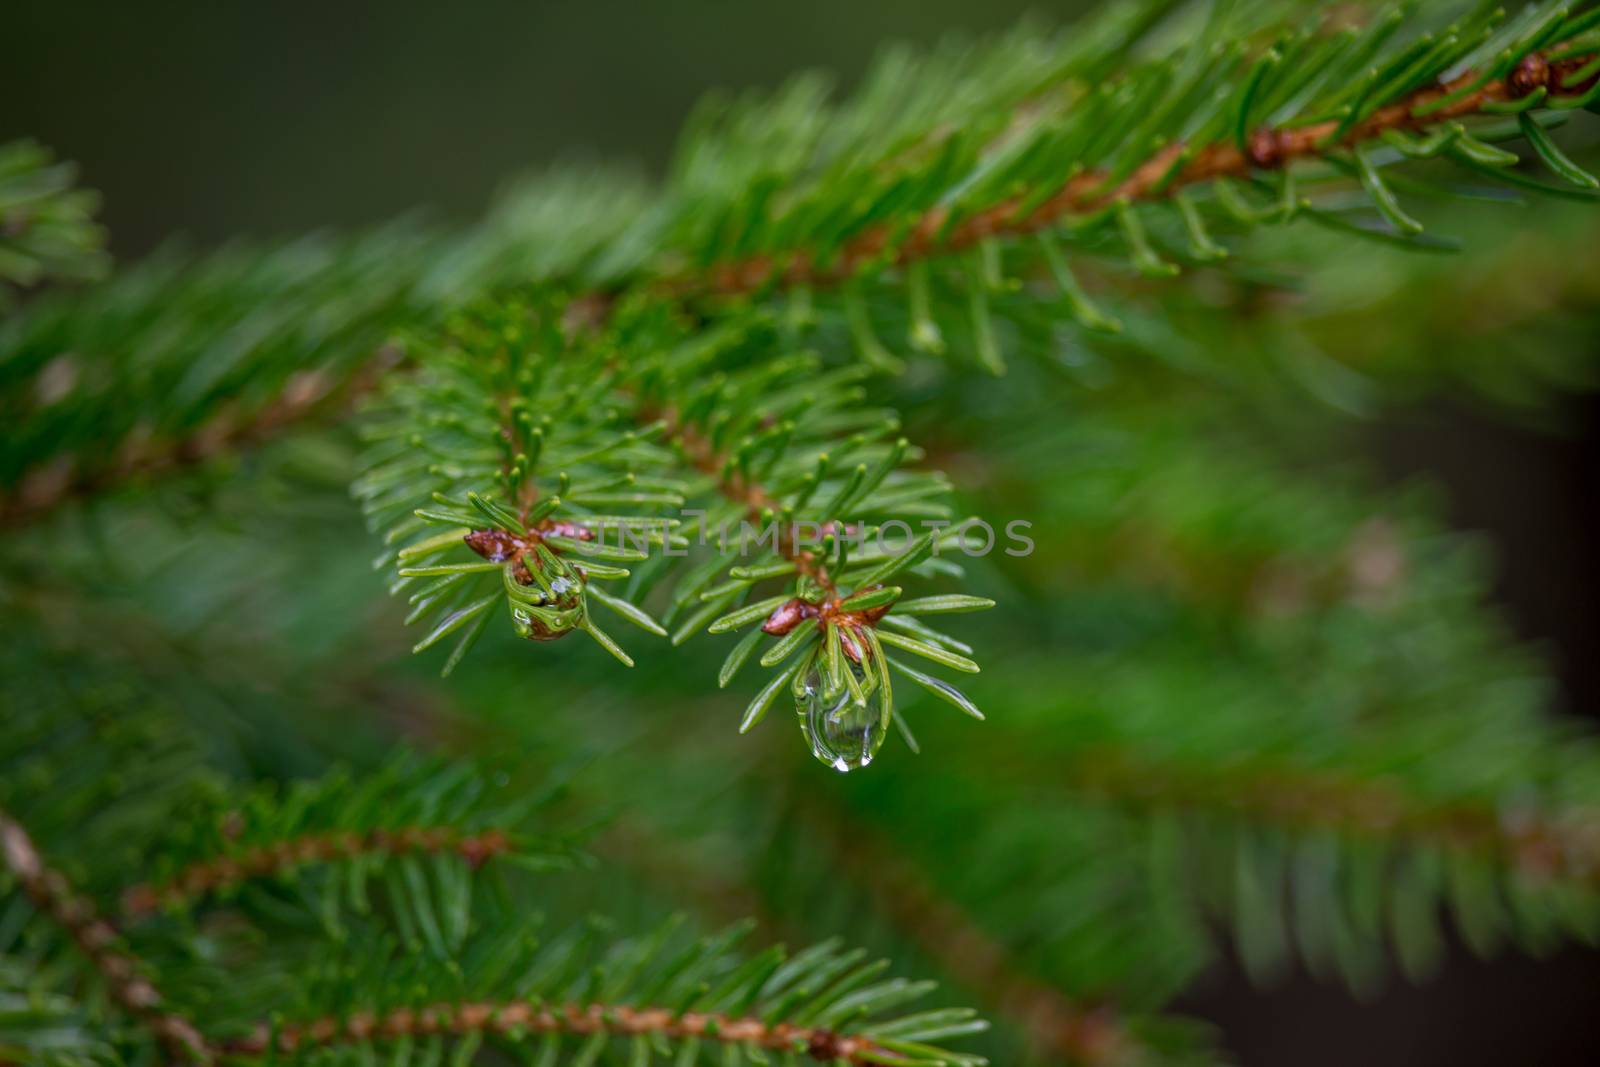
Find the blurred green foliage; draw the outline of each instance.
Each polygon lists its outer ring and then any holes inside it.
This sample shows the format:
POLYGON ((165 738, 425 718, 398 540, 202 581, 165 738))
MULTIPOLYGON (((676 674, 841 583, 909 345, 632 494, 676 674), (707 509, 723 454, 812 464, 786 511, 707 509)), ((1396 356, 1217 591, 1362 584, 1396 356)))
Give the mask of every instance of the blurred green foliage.
MULTIPOLYGON (((974 561, 964 587, 1004 605, 961 631, 987 654, 968 691, 989 716, 981 725, 907 685, 895 691, 923 755, 892 749, 869 773, 836 777, 811 761, 779 715, 743 739, 734 731, 748 700, 709 685, 729 641, 630 641, 631 673, 585 642, 530 646, 499 625, 448 683, 410 655, 402 605, 385 596, 348 487, 368 466, 342 413, 345 390, 391 333, 428 339, 469 293, 543 280, 555 291, 636 276, 666 247, 672 261, 721 259, 731 229, 702 225, 748 192, 735 164, 801 168, 757 113, 723 120, 678 167, 672 200, 641 179, 564 170, 509 194, 471 230, 416 225, 140 265, 106 287, 45 298, 0 333, 5 484, 14 491, 58 453, 80 464, 81 499, 7 535, 0 561, 6 705, 0 807, 34 829, 38 846, 110 912, 119 885, 165 882, 190 863, 303 836, 446 823, 464 830, 517 827, 519 868, 479 896, 459 855, 301 866, 127 927, 117 945, 151 962, 170 1000, 245 1042, 251 1020, 498 995, 517 966, 549 997, 638 993, 637 943, 585 918, 605 911, 621 930, 649 930, 675 907, 697 934, 749 916, 764 942, 846 938, 980 1005, 995 1029, 964 1044, 1000 1062, 1213 1062, 1227 1054, 1203 1025, 1163 1014, 1171 1001, 1230 953, 1264 984, 1298 966, 1366 993, 1436 968, 1451 930, 1480 954, 1600 938, 1599 752, 1591 733, 1550 715, 1550 674, 1488 606, 1482 546, 1443 528, 1432 493, 1382 488, 1360 446, 1374 419, 1428 397, 1461 396, 1528 423, 1594 382, 1594 206, 1427 201, 1413 212, 1466 251, 1431 258, 1302 225, 1241 237, 1219 225, 1234 261, 1166 282, 1128 268, 1140 253, 1125 224, 1072 246, 1085 296, 1124 325, 1111 335, 1052 286, 1044 253, 1002 251, 1010 286, 969 326, 964 272, 940 271, 929 293, 951 351, 939 357, 901 343, 916 317, 900 275, 879 274, 851 298, 819 293, 803 343, 841 367, 874 340, 905 363, 863 399, 902 410, 907 430, 956 486, 956 513, 1033 522, 1036 551, 974 561), (128 445, 195 437, 218 446, 158 467, 128 445), (982 320, 1011 359, 999 380, 979 367, 982 320), (389 755, 398 741, 435 756, 414 780, 389 755), (553 871, 583 837, 600 863, 553 871)), ((153 1063, 150 1043, 102 1025, 109 991, 38 916, 13 874, 0 907, 0 1059, 51 1034, 53 1063, 106 1063, 109 1044, 153 1063)), ((1059 51, 1025 30, 973 76, 995 93, 964 98, 936 59, 923 124, 966 106, 978 126, 1058 61, 1099 72, 1108 58, 1069 31, 1059 51)), ((777 332, 796 306, 777 301, 694 309, 777 332)), ((449 406, 406 384, 388 394, 429 435, 471 424, 427 422, 449 406)), ((856 137, 821 143, 865 153, 882 131, 846 110, 827 116, 856 137)), ((1580 113, 1559 135, 1574 159, 1594 160, 1594 119, 1580 113)), ((686 358, 657 331, 639 331, 638 365, 686 358)), ((776 106, 799 129, 822 113, 804 87, 776 106)), ((659 1049, 579 1043, 575 1056, 647 1057, 659 1049)), ((666 33, 668 14, 649 10, 617 34, 666 33)), ((1177 228, 1150 227, 1163 254, 1181 255, 1177 228)), ((708 975, 738 966, 714 951, 708 975)))

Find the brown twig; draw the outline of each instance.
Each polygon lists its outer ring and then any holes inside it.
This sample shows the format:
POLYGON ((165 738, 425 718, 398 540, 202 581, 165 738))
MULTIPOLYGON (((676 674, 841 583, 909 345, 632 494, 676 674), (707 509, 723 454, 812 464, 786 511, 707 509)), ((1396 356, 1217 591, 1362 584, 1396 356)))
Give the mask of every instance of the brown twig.
POLYGON ((837 255, 824 263, 803 248, 787 253, 767 253, 714 265, 706 272, 668 280, 668 288, 680 295, 741 295, 772 287, 823 287, 846 281, 871 262, 886 261, 897 265, 962 251, 990 238, 1022 236, 1038 232, 1068 216, 1092 214, 1117 203, 1162 198, 1184 187, 1221 177, 1245 175, 1256 169, 1279 169, 1297 160, 1323 156, 1332 149, 1353 146, 1389 131, 1415 130, 1481 112, 1485 105, 1519 99, 1544 87, 1552 96, 1581 94, 1593 83, 1566 88, 1561 81, 1595 57, 1578 55, 1553 63, 1533 52, 1505 78, 1493 80, 1428 114, 1417 112, 1473 84, 1479 76, 1470 70, 1442 85, 1417 90, 1396 103, 1379 109, 1341 134, 1339 120, 1286 129, 1264 127, 1251 134, 1244 149, 1229 140, 1196 147, 1180 141, 1168 144, 1114 185, 1103 171, 1087 171, 1067 179, 1057 192, 1025 213, 1026 194, 1009 198, 949 226, 950 209, 937 207, 909 227, 888 223, 871 226, 847 241, 837 255))
MULTIPOLYGON (((850 635, 863 628, 872 627, 891 610, 891 604, 863 610, 851 610, 845 606, 822 555, 802 546, 797 535, 798 527, 780 525, 775 534, 774 551, 795 564, 797 571, 811 579, 822 590, 822 599, 815 603, 797 597, 776 608, 762 626, 763 631, 774 636, 784 635, 803 622, 812 622, 822 631, 831 623, 843 628, 841 647, 849 658, 860 664, 871 654, 871 644, 850 635)), ((782 512, 782 506, 763 486, 730 468, 725 455, 718 453, 710 441, 694 427, 683 423, 671 408, 659 415, 647 407, 640 415, 641 422, 663 421, 667 438, 677 442, 694 468, 712 477, 720 494, 744 508, 746 520, 756 521, 782 512)), ((827 533, 835 525, 830 521, 819 532, 827 533)))
POLYGON ((250 848, 232 856, 224 856, 190 864, 165 882, 135 885, 122 894, 122 913, 133 918, 144 917, 166 907, 186 904, 197 898, 254 879, 269 878, 312 863, 327 863, 358 856, 382 854, 396 856, 414 853, 455 853, 475 869, 491 858, 508 852, 513 845, 505 832, 495 829, 469 835, 449 826, 370 831, 366 833, 344 832, 309 834, 250 848))
MULTIPOLYGON (((555 1033, 582 1035, 605 1033, 620 1036, 656 1035, 671 1039, 697 1039, 756 1045, 767 1050, 801 1052, 820 1062, 871 1063, 889 1053, 866 1038, 839 1034, 824 1028, 810 1028, 781 1023, 769 1025, 760 1018, 698 1013, 677 1013, 667 1009, 572 1003, 553 1007, 529 1001, 444 1003, 416 1009, 400 1008, 383 1013, 357 1012, 343 1018, 328 1016, 306 1023, 276 1027, 276 1050, 287 1054, 305 1048, 427 1035, 555 1033)), ((248 1036, 222 1045, 222 1051, 229 1056, 263 1056, 273 1049, 273 1032, 262 1026, 248 1036)))
POLYGON ((0 855, 33 903, 63 929, 104 980, 113 1000, 147 1027, 169 1055, 183 1062, 209 1064, 214 1058, 213 1050, 194 1025, 185 1016, 164 1010, 164 997, 143 973, 137 959, 125 951, 116 930, 99 915, 92 901, 76 891, 66 877, 47 865, 23 826, 0 810, 0 855))
POLYGON ((252 414, 244 416, 227 403, 198 430, 174 441, 159 442, 137 431, 124 438, 108 465, 84 469, 72 454, 63 454, 26 472, 9 495, 0 494, 0 529, 33 523, 66 502, 104 491, 131 480, 168 474, 202 465, 229 452, 266 443, 285 429, 346 412, 378 387, 386 373, 400 362, 400 351, 387 345, 342 382, 323 369, 294 372, 274 399, 252 414))
MULTIPOLYGON (((647 406, 639 413, 639 421, 648 424, 660 420, 665 426, 665 436, 679 445, 692 467, 712 478, 719 493, 727 499, 742 507, 747 520, 759 521, 763 516, 781 514, 783 505, 759 483, 746 479, 740 471, 730 469, 726 456, 717 451, 711 441, 694 426, 683 422, 673 408, 662 411, 647 406)), ((795 564, 798 571, 811 579, 831 598, 835 596, 835 584, 818 554, 799 545, 793 529, 778 529, 775 548, 779 555, 795 564)))

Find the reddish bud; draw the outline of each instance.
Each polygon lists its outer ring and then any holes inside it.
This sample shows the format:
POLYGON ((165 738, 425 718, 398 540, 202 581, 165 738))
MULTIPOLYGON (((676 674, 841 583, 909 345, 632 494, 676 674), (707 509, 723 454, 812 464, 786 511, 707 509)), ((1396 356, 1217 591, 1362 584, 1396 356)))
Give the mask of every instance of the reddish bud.
POLYGON ((1263 126, 1255 130, 1249 137, 1247 143, 1247 154, 1251 163, 1258 169, 1276 169, 1284 163, 1283 145, 1279 132, 1268 126, 1263 126))
POLYGON ((1574 85, 1566 85, 1565 81, 1585 66, 1588 58, 1580 56, 1572 59, 1564 60, 1551 64, 1547 84, 1551 92, 1574 95, 1580 95, 1587 92, 1600 82, 1600 72, 1593 75, 1574 85))
POLYGON ((815 616, 816 612, 815 607, 800 599, 793 599, 781 605, 773 611, 762 625, 761 630, 770 635, 781 636, 790 632, 804 620, 815 616))
POLYGON ((591 528, 570 522, 554 522, 549 521, 539 526, 539 532, 567 538, 572 540, 585 541, 593 540, 594 532, 591 528))
POLYGON ((839 636, 842 650, 846 657, 858 664, 864 663, 869 654, 865 646, 860 643, 849 627, 841 627, 839 636))
POLYGON ((1521 60, 1507 79, 1507 87, 1511 96, 1520 99, 1550 84, 1550 67, 1544 57, 1538 53, 1530 53, 1521 60))
POLYGON ((844 1058, 844 1044, 839 1035, 827 1029, 818 1028, 811 1033, 807 1045, 806 1054, 817 1061, 827 1063, 844 1058))
POLYGON ((469 548, 484 558, 494 562, 501 562, 521 553, 523 545, 507 531, 491 528, 471 531, 462 538, 469 548))

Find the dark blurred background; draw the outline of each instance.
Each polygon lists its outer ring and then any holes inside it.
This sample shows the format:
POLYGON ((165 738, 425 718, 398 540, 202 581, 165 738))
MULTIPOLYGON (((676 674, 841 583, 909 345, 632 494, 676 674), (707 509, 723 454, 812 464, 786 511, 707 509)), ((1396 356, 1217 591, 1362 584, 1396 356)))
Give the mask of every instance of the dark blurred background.
MULTIPOLYGON (((772 86, 797 69, 823 66, 848 88, 881 43, 1008 27, 1028 10, 1059 22, 1080 6, 1008 0, 812 0, 804 4, 749 4, 724 0, 434 3, 66 4, 10 0, 0 36, 0 141, 31 134, 82 165, 86 184, 104 191, 113 251, 127 261, 177 236, 204 248, 241 236, 268 237, 377 222, 416 209, 443 220, 475 218, 500 182, 527 168, 567 157, 597 157, 660 173, 682 120, 703 92, 772 86)), ((1568 713, 1593 717, 1600 708, 1600 570, 1592 535, 1600 514, 1600 399, 1569 400, 1563 417, 1535 431, 1461 401, 1395 415, 1369 434, 1372 457, 1396 482, 1423 476, 1443 486, 1451 521, 1490 537, 1500 568, 1499 596, 1520 634, 1543 648, 1559 669, 1568 713)), ((1600 1015, 1591 1006, 1600 984, 1600 952, 1569 947, 1550 960, 1475 960, 1458 947, 1440 975, 1418 987, 1394 982, 1375 1003, 1357 1003, 1340 988, 1299 977, 1273 991, 1252 991, 1236 968, 1213 973, 1178 1006, 1219 1022, 1226 1046, 1245 1064, 1600 1063, 1600 1015)))

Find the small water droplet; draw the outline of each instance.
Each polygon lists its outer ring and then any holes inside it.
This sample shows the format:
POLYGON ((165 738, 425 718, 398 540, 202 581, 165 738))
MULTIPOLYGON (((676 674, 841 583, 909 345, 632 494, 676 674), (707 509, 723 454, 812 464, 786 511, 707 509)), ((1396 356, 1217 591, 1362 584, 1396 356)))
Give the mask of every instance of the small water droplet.
POLYGON ((573 631, 582 622, 583 612, 581 608, 562 610, 544 607, 526 607, 513 605, 511 612, 514 631, 522 638, 535 641, 550 641, 560 639, 573 631))
POLYGON ((867 766, 881 747, 889 724, 880 701, 874 696, 876 673, 846 659, 844 667, 852 671, 866 698, 864 703, 857 702, 849 686, 841 686, 838 692, 828 692, 823 673, 815 665, 807 671, 803 684, 795 692, 799 725, 817 759, 841 772, 867 766))

